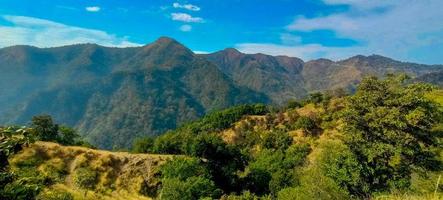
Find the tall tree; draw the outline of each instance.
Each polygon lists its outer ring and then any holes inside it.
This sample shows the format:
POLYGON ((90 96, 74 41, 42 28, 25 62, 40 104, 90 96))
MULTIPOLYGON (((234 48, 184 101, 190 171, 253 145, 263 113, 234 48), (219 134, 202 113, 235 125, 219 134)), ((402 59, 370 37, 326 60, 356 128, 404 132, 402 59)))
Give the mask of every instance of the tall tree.
POLYGON ((430 130, 437 121, 439 115, 437 105, 425 98, 425 94, 433 89, 428 84, 404 84, 408 77, 404 75, 397 76, 389 75, 383 80, 374 77, 369 77, 364 79, 359 86, 355 95, 349 97, 342 116, 344 124, 345 141, 357 158, 362 167, 360 174, 361 184, 351 192, 366 195, 376 191, 383 191, 392 188, 407 188, 410 184, 411 174, 414 168, 422 168, 427 169, 439 167, 431 150, 432 146, 436 145, 436 137, 430 130))

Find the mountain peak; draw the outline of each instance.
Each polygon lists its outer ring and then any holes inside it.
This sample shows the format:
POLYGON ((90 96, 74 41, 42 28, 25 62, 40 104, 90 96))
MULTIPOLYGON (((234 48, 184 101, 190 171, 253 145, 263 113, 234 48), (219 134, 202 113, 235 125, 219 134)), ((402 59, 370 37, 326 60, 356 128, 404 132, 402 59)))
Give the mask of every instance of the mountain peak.
POLYGON ((186 54, 193 54, 191 50, 190 50, 182 44, 180 43, 176 40, 172 38, 168 37, 161 37, 152 43, 145 46, 144 49, 145 52, 154 50, 158 52, 163 51, 167 51, 171 53, 184 52, 186 52, 186 54))
POLYGON ((226 48, 224 51, 228 53, 237 54, 241 54, 241 52, 234 48, 226 48))
POLYGON ((180 43, 178 42, 174 39, 169 37, 163 36, 161 37, 159 37, 154 43, 166 44, 173 43, 180 43))

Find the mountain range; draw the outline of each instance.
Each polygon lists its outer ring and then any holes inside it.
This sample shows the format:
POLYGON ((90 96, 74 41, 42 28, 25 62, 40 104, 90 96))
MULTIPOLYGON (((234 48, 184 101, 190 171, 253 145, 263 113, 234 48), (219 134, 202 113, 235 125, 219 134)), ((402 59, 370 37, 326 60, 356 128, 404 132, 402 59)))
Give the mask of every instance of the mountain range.
POLYGON ((209 54, 196 54, 172 38, 163 37, 150 44, 141 47, 119 48, 105 47, 93 44, 82 44, 50 48, 38 48, 30 46, 13 46, 0 49, 0 124, 27 124, 33 115, 50 114, 60 123, 76 127, 81 134, 99 148, 126 148, 130 146, 134 138, 160 134, 188 121, 194 120, 209 112, 235 105, 249 103, 260 103, 281 105, 292 99, 299 99, 312 92, 329 90, 339 88, 352 89, 365 75, 374 75, 381 76, 387 73, 405 72, 418 80, 441 84, 443 80, 443 65, 425 65, 398 61, 378 55, 364 56, 360 55, 336 62, 325 59, 313 60, 306 62, 298 58, 257 54, 245 54, 231 48, 209 54))

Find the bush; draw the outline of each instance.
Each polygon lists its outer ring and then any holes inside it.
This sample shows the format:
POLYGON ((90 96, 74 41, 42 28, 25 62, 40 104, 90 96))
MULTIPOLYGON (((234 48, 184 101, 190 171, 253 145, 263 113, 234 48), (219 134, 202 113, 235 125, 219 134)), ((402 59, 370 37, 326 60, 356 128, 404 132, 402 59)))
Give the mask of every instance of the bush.
POLYGON ((316 167, 323 172, 324 175, 332 179, 341 187, 346 189, 352 194, 362 194, 366 193, 365 189, 369 187, 365 183, 361 178, 360 175, 363 168, 359 163, 356 157, 346 145, 342 142, 338 140, 327 140, 321 142, 318 146, 318 153, 315 159, 317 164, 316 167))
POLYGON ((305 116, 302 116, 298 118, 295 124, 295 129, 301 129, 306 132, 310 132, 314 130, 316 127, 315 121, 310 118, 305 116))
POLYGON ((265 133, 262 140, 262 144, 263 148, 270 149, 280 149, 284 150, 288 148, 292 143, 293 141, 292 137, 290 137, 288 133, 283 131, 273 130, 265 133))
POLYGON ((181 136, 177 133, 173 132, 169 132, 156 138, 155 143, 154 141, 153 151, 154 153, 163 154, 183 154, 182 147, 181 148, 182 144, 181 136))
POLYGON ((237 188, 236 185, 236 180, 237 176, 236 174, 238 170, 243 170, 246 162, 243 156, 238 149, 233 146, 226 144, 219 136, 211 134, 202 134, 197 136, 194 140, 191 145, 189 154, 193 156, 206 159, 209 172, 210 172, 216 185, 226 191, 230 191, 237 188))
POLYGON ((21 180, 17 180, 19 181, 14 181, 6 185, 0 192, 0 198, 10 200, 25 200, 34 199, 43 187, 42 185, 33 183, 26 183, 28 182, 21 180))
POLYGON ((254 193, 254 194, 261 195, 269 193, 269 183, 271 180, 271 175, 266 169, 260 168, 250 168, 248 173, 246 177, 244 179, 244 184, 248 190, 254 193))
POLYGON ((313 168, 304 172, 300 180, 301 184, 300 186, 286 188, 278 192, 277 196, 279 200, 326 200, 343 200, 350 199, 348 195, 347 191, 341 188, 330 178, 324 176, 320 171, 315 168, 313 168))
POLYGON ((78 145, 78 140, 80 137, 75 130, 69 127, 63 126, 62 125, 59 129, 59 136, 57 140, 60 144, 67 145, 78 145))
POLYGON ((36 200, 74 200, 73 195, 68 192, 64 191, 56 190, 51 189, 40 193, 36 198, 36 200))
POLYGON ((151 137, 146 137, 144 138, 140 138, 135 140, 132 148, 132 152, 137 153, 148 153, 153 152, 154 145, 155 139, 151 137))
POLYGON ((222 191, 216 188, 215 184, 211 180, 201 177, 191 177, 184 181, 180 180, 176 178, 167 178, 162 180, 162 188, 159 199, 166 199, 164 200, 176 199, 189 200, 200 199, 208 197, 212 199, 219 198, 222 193, 222 191))
POLYGON ((98 175, 97 172, 91 169, 84 167, 83 167, 75 170, 74 179, 73 177, 74 183, 75 185, 80 188, 87 189, 94 189, 97 182, 98 175))
POLYGON ((257 196, 249 191, 245 191, 240 195, 232 195, 224 196, 220 199, 223 200, 270 200, 273 199, 269 196, 263 196, 261 197, 257 196))
POLYGON ((161 169, 161 174, 162 178, 176 178, 180 180, 185 180, 191 177, 196 176, 210 178, 209 172, 208 171, 201 162, 198 158, 176 158, 176 159, 169 161, 162 166, 161 169))

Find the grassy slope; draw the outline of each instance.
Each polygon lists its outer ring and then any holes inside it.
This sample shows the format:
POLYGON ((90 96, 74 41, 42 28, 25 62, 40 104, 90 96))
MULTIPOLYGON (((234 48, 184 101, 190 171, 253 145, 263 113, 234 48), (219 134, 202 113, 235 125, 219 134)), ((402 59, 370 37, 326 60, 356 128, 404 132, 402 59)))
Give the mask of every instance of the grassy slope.
POLYGON ((147 197, 150 190, 158 187, 157 173, 158 167, 166 161, 173 158, 173 156, 167 155, 137 154, 132 154, 124 152, 113 152, 96 150, 80 147, 62 146, 54 143, 44 142, 38 142, 26 148, 10 160, 13 171, 19 174, 24 174, 36 172, 46 177, 51 177, 52 180, 56 180, 49 190, 57 190, 66 191, 74 195, 75 199, 107 199, 109 200, 120 199, 136 200, 151 199, 147 197), (88 190, 80 189, 74 182, 74 175, 78 169, 87 167, 98 173, 94 189, 88 190), (144 191, 145 195, 139 195, 144 191))
MULTIPOLYGON (((287 110, 279 116, 267 117, 261 115, 247 116, 235 123, 232 127, 221 132, 224 141, 228 143, 235 143, 242 138, 239 133, 246 129, 253 130, 258 134, 268 130, 274 129, 285 128, 286 124, 291 121, 291 117, 295 112, 299 115, 308 117, 317 121, 325 111, 322 107, 309 104, 299 109, 287 110)), ((384 193, 374 196, 374 199, 381 200, 443 200, 442 184, 443 186, 443 176, 438 184, 439 189, 435 191, 439 176, 443 175, 443 171, 431 172, 426 171, 421 173, 414 173, 412 176, 411 186, 409 191, 394 191, 390 193, 384 193)), ((315 167, 316 154, 320 151, 319 144, 328 141, 335 140, 341 138, 340 127, 341 122, 335 122, 332 124, 322 125, 321 129, 315 130, 314 136, 309 136, 302 129, 289 131, 289 135, 292 136, 295 143, 308 143, 312 146, 312 151, 308 157, 308 161, 304 166, 305 170, 315 167)), ((427 95, 427 97, 443 106, 443 90, 438 90, 427 95)), ((339 107, 342 102, 340 99, 333 100, 328 107, 339 107)), ((435 128, 443 130, 443 125, 439 125, 435 128)), ((440 160, 443 160, 443 151, 440 154, 440 160)), ((261 151, 256 148, 255 151, 261 151)))
MULTIPOLYGON (((11 163, 12 168, 17 174, 24 173, 28 170, 35 170, 49 177, 62 177, 48 189, 66 191, 74 195, 75 199, 105 199, 109 200, 120 199, 148 199, 149 193, 159 186, 157 172, 159 165, 174 157, 169 155, 133 154, 122 152, 113 152, 96 150, 80 147, 65 147, 54 143, 42 142, 37 142, 13 157, 11 163), (98 179, 94 189, 90 190, 79 189, 72 180, 76 170, 87 166, 98 173, 98 179), (144 191, 145 195, 140 195, 140 191, 144 191)), ((224 140, 229 143, 234 143, 241 138, 238 134, 243 129, 255 130, 259 133, 266 130, 284 128, 285 124, 291 123, 291 116, 295 113, 301 116, 306 116, 317 121, 325 111, 323 107, 309 104, 302 108, 287 111, 281 114, 276 114, 272 117, 260 115, 247 116, 240 120, 231 128, 221 131, 224 140)), ((426 172, 422 174, 413 174, 411 190, 376 195, 373 199, 403 199, 416 200, 421 199, 430 200, 443 199, 443 194, 440 187, 438 192, 434 193, 439 176, 443 174, 440 170, 440 172, 426 172)), ((342 137, 339 131, 340 122, 324 125, 313 135, 308 135, 302 130, 293 130, 289 132, 295 142, 308 143, 312 146, 312 151, 304 168, 308 169, 315 166, 315 156, 321 149, 317 148, 318 144, 328 140, 332 140, 342 137)), ((436 91, 427 96, 443 106, 443 91, 436 91)), ((339 99, 331 102, 330 107, 340 107, 341 102, 339 99)))

